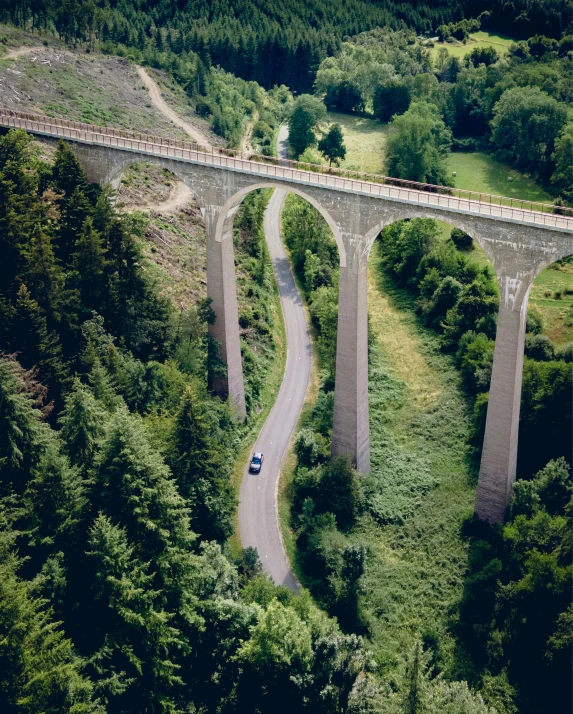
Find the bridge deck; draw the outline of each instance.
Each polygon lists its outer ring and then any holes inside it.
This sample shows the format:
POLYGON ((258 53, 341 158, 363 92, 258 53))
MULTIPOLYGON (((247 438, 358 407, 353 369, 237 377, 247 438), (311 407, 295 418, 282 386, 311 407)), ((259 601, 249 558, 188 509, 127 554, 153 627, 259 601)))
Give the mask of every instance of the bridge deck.
MULTIPOLYGON (((334 173, 324 173, 296 168, 297 162, 280 161, 275 163, 266 163, 219 149, 206 150, 185 142, 170 140, 46 117, 30 115, 0 108, 0 126, 8 128, 21 128, 36 134, 160 157, 224 168, 260 176, 262 181, 276 179, 297 184, 318 186, 339 191, 356 193, 404 202, 419 206, 426 205, 445 210, 495 219, 540 226, 561 231, 573 231, 573 218, 550 212, 552 206, 537 204, 541 210, 531 210, 520 206, 504 205, 504 201, 511 203, 526 203, 515 199, 489 196, 489 200, 483 201, 451 195, 456 190, 445 187, 435 187, 430 191, 347 177, 334 173)), ((398 183, 407 183, 397 179, 384 179, 398 183)))

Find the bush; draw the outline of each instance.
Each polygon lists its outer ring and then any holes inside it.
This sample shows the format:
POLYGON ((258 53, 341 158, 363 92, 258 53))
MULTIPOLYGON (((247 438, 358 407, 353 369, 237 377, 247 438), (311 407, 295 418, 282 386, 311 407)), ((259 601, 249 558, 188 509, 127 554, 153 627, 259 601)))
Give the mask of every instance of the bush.
POLYGON ((471 236, 470 236, 462 230, 454 227, 451 233, 451 238, 453 242, 457 249, 462 250, 471 250, 473 247, 473 240, 471 236))
POLYGON ((300 431, 297 436, 295 442, 295 451, 299 464, 310 467, 325 459, 328 454, 328 449, 326 440, 322 435, 308 428, 300 431))
POLYGON ((362 507, 362 491, 358 476, 351 466, 347 457, 340 456, 332 459, 325 468, 319 481, 317 495, 317 505, 321 512, 330 512, 334 514, 339 528, 343 530, 348 530, 354 525, 362 507))
POLYGON ((532 359, 543 361, 550 361, 555 359, 555 346, 547 335, 539 334, 535 334, 533 335, 527 334, 525 341, 525 355, 532 359))
POLYGON ((528 310, 526 321, 526 332, 530 334, 535 335, 542 333, 543 329, 543 318, 540 312, 532 308, 528 310))
POLYGON ((474 391, 483 391, 489 389, 495 342, 484 334, 473 331, 468 331, 461 337, 459 347, 456 356, 457 363, 461 371, 467 386, 474 391))

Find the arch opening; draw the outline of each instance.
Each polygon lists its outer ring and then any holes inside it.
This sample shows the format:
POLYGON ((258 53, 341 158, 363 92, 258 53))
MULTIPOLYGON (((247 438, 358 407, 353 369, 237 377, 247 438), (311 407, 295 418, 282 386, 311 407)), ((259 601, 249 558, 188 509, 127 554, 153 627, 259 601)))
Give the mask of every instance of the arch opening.
POLYGON ((141 212, 138 222, 139 232, 145 239, 141 244, 145 257, 158 267, 152 269, 152 275, 160 280, 163 295, 169 298, 177 310, 184 314, 206 298, 206 250, 205 225, 201 210, 195 196, 185 183, 168 168, 153 162, 133 162, 118 173, 119 183, 116 193, 116 208, 123 213, 141 212))
POLYGON ((223 206, 217 223, 216 236, 217 241, 223 240, 228 234, 224 227, 225 223, 230 212, 237 207, 248 194, 254 191, 269 188, 288 191, 287 193, 297 195, 316 209, 329 226, 338 247, 340 263, 342 267, 346 267, 346 251, 339 228, 329 212, 317 201, 311 196, 293 186, 289 186, 286 190, 284 185, 273 182, 261 182, 263 183, 254 184, 240 190, 231 197, 223 206))
POLYGON ((205 206, 200 193, 193 184, 193 182, 188 174, 180 170, 181 166, 179 162, 150 156, 143 162, 139 157, 135 156, 123 161, 120 167, 115 167, 113 172, 106 178, 104 183, 109 185, 117 191, 121 186, 124 176, 132 167, 136 166, 156 167, 172 175, 182 184, 186 187, 191 195, 190 200, 194 201, 204 213, 205 206))

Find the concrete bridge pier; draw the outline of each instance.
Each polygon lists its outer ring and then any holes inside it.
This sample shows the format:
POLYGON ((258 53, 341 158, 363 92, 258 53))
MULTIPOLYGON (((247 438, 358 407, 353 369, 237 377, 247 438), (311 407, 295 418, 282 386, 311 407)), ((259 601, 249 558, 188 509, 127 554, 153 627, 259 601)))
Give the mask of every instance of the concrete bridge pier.
POLYGON ((337 455, 348 454, 358 473, 370 473, 369 411, 368 406, 368 321, 367 298, 367 255, 346 265, 340 265, 335 394, 332 439, 332 454, 337 455))
POLYGON ((207 294, 212 301, 211 305, 216 317, 215 322, 209 326, 209 332, 219 346, 220 368, 211 368, 209 374, 209 388, 223 399, 229 397, 236 419, 243 422, 246 417, 246 406, 239 329, 233 242, 233 215, 225 217, 222 232, 218 231, 217 226, 220 211, 219 207, 207 206, 205 218, 207 229, 207 294))
POLYGON ((503 524, 506 507, 511 497, 512 486, 516 478, 517 452, 527 308, 529 293, 532 283, 505 276, 501 280, 501 294, 485 430, 476 500, 475 512, 478 518, 493 524, 503 524))

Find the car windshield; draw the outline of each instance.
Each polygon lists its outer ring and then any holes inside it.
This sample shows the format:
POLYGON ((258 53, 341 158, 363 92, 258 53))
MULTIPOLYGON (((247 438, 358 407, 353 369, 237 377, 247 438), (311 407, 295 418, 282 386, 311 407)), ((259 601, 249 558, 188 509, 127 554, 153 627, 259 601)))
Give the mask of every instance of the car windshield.
POLYGON ((257 465, 261 463, 259 457, 253 457, 252 462, 252 464, 257 465))

